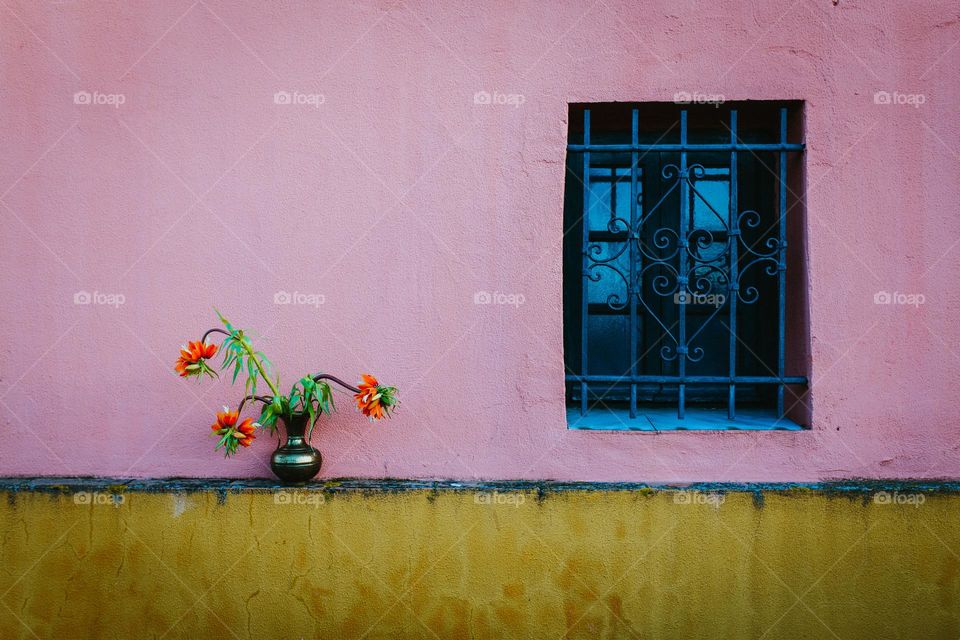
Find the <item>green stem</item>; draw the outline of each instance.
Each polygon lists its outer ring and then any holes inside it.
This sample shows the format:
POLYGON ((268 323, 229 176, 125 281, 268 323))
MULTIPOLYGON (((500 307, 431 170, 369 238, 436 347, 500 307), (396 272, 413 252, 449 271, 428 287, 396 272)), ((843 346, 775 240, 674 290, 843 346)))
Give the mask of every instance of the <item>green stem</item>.
POLYGON ((249 358, 252 358, 259 371, 261 376, 266 382, 275 396, 280 396, 282 395, 279 390, 269 377, 266 372, 262 364, 256 356, 248 340, 241 338, 240 343, 247 353, 249 358))

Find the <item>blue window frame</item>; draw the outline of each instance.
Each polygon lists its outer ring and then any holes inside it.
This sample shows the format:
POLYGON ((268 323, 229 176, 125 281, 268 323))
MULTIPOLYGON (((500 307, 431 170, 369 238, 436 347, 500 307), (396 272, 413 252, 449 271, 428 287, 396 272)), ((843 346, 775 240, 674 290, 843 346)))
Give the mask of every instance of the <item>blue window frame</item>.
POLYGON ((788 375, 788 345, 797 343, 788 326, 787 306, 789 213, 799 214, 794 190, 788 187, 805 145, 798 138, 799 103, 753 102, 727 105, 619 104, 573 105, 571 109, 565 200, 564 270, 565 356, 569 427, 641 430, 682 429, 800 429, 799 423, 786 417, 788 413, 806 384, 805 375, 788 375))

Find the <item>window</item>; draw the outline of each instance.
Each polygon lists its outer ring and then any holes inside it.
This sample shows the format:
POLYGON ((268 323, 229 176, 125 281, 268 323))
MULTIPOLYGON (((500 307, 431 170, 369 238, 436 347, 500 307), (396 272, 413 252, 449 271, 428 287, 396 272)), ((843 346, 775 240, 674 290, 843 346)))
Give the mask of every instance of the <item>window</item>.
POLYGON ((570 427, 641 430, 686 429, 799 429, 803 412, 794 408, 803 403, 806 312, 802 290, 802 212, 796 193, 801 184, 800 103, 748 102, 723 105, 627 104, 572 105, 570 120, 565 198, 564 299, 566 385, 570 427))

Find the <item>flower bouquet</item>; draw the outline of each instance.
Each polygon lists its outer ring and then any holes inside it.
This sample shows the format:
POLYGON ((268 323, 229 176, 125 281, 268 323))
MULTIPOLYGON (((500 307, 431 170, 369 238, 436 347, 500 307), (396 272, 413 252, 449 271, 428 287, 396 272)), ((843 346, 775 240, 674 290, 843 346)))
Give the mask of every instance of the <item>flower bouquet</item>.
POLYGON ((395 387, 383 386, 370 374, 362 374, 362 380, 356 388, 334 376, 326 374, 307 375, 299 379, 286 395, 280 392, 280 376, 273 373, 271 363, 262 352, 256 350, 244 330, 236 328, 217 311, 225 329, 215 328, 206 331, 199 341, 192 341, 182 347, 174 369, 184 378, 220 377, 209 361, 219 352, 223 354, 220 371, 232 372, 232 384, 243 373, 246 379, 244 395, 235 411, 227 407, 216 415, 216 420, 211 427, 213 434, 218 438, 215 449, 223 449, 226 456, 235 455, 239 447, 249 447, 255 439, 258 430, 267 429, 271 434, 276 433, 278 420, 284 426, 287 439, 271 455, 271 468, 280 479, 289 483, 305 483, 319 472, 322 462, 321 454, 309 444, 315 425, 320 415, 335 411, 331 382, 352 392, 358 409, 372 421, 390 417, 398 402, 395 387), (259 416, 256 421, 251 417, 240 419, 247 401, 262 404, 259 416), (226 335, 219 347, 206 341, 211 334, 226 335), (261 382, 269 388, 270 394, 258 395, 257 390, 261 382))

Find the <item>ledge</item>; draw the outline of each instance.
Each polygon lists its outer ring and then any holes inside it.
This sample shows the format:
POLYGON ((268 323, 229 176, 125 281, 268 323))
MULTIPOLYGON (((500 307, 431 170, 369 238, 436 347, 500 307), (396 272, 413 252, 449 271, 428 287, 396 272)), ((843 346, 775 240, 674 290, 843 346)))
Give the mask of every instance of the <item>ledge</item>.
POLYGON ((881 491, 907 493, 960 493, 960 479, 850 479, 809 483, 778 482, 736 483, 698 482, 687 484, 661 484, 610 482, 518 481, 478 481, 344 478, 324 480, 297 487, 288 486, 271 479, 193 478, 141 479, 101 477, 0 477, 0 492, 66 494, 82 491, 169 493, 215 492, 219 494, 250 492, 272 493, 278 491, 321 491, 327 493, 391 493, 412 491, 455 492, 485 491, 553 493, 586 491, 599 492, 630 491, 645 493, 689 491, 733 493, 785 493, 808 492, 861 496, 881 491))

